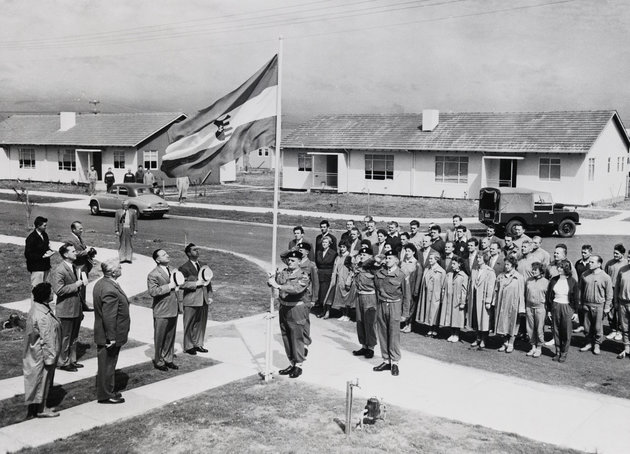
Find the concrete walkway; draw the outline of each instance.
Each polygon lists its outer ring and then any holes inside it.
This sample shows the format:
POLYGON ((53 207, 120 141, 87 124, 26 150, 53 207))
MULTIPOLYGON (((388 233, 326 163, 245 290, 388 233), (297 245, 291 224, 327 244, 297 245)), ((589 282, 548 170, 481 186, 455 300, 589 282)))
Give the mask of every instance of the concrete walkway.
MULTIPOLYGON (((350 350, 357 347, 355 336, 336 320, 323 320, 312 318, 313 345, 301 380, 344 393, 346 381, 358 378, 361 386, 355 394, 362 399, 374 396, 382 397, 386 403, 471 424, 478 424, 502 431, 515 433, 537 440, 575 449, 608 453, 626 453, 630 444, 630 432, 626 427, 630 417, 630 401, 578 389, 542 384, 472 368, 445 363, 404 351, 400 377, 373 372, 372 367, 380 362, 380 358, 366 360, 353 357, 350 350)), ((27 421, 0 429, 0 452, 12 451, 28 446, 38 446, 95 427, 139 415, 169 403, 259 372, 263 369, 266 322, 263 314, 232 322, 212 324, 207 331, 207 356, 223 364, 185 374, 125 392, 126 405, 104 406, 91 402, 63 411, 59 418, 27 421)), ((129 296, 144 290, 146 273, 153 266, 149 258, 137 256, 122 276, 129 275, 130 281, 120 281, 129 296)), ((152 318, 148 309, 133 306, 132 337, 152 344, 152 318)), ((121 351, 121 366, 149 360, 149 346, 121 351)), ((273 320, 274 348, 273 363, 276 368, 286 367, 277 321, 273 320)), ((3 393, 0 398, 16 395, 15 379, 0 381, 0 389, 11 384, 13 394, 3 393)), ((22 238, 0 236, 0 242, 23 242, 22 238)), ((95 364, 83 369, 87 377, 95 373, 95 364)), ((116 251, 99 250, 99 260, 116 251)), ((27 300, 13 304, 22 308, 30 304, 27 300)), ((58 373, 56 382, 61 383, 67 378, 58 373)), ((358 405, 355 412, 356 419, 361 409, 358 405)), ((608 219, 606 232, 610 233, 608 219)))

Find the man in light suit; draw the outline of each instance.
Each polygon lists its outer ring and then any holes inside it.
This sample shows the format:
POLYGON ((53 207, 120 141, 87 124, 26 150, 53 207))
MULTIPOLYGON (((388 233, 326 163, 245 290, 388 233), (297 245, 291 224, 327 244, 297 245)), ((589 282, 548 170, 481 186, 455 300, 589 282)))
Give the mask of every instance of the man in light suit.
POLYGON ((84 282, 80 279, 74 264, 77 255, 74 246, 65 242, 58 251, 63 260, 53 271, 51 275, 51 282, 57 298, 55 314, 61 323, 62 341, 61 352, 57 364, 60 369, 69 372, 76 372, 82 365, 77 363, 76 350, 76 343, 78 336, 81 322, 83 318, 82 303, 84 282))
POLYGON ((147 276, 148 293, 153 299, 154 339, 154 367, 159 370, 166 371, 170 368, 175 370, 180 368, 173 363, 175 338, 176 333, 178 310, 178 302, 175 282, 170 278, 174 271, 168 265, 171 259, 164 249, 158 249, 153 252, 153 258, 157 265, 147 276))
POLYGON ((129 202, 126 200, 122 202, 122 208, 115 213, 115 233, 119 238, 119 259, 121 263, 127 262, 132 263, 133 254, 132 237, 137 234, 137 214, 135 210, 129 209, 129 202))
POLYGON ((96 282, 93 291, 95 317, 94 324, 94 338, 97 348, 98 369, 96 379, 97 401, 102 404, 124 404, 125 400, 120 393, 115 392, 115 371, 121 347, 127 342, 130 325, 129 304, 127 296, 116 281, 121 274, 121 267, 119 261, 111 258, 100 265, 104 276, 96 282))
MULTIPOLYGON (((84 241, 82 236, 84 229, 80 221, 76 221, 71 224, 71 235, 67 238, 66 243, 74 245, 77 257, 74 263, 79 276, 80 276, 83 271, 88 276, 93 267, 92 260, 96 253, 94 249, 87 246, 84 241)), ((86 289, 84 285, 82 288, 82 307, 83 311, 94 311, 86 303, 86 289)))
POLYGON ((184 347, 185 352, 195 356, 198 352, 205 353, 209 351, 203 347, 207 322, 208 312, 208 307, 212 302, 212 287, 210 282, 205 282, 199 279, 199 271, 205 264, 199 261, 199 248, 191 242, 185 248, 185 252, 189 260, 179 268, 186 280, 180 287, 183 291, 183 297, 184 347))

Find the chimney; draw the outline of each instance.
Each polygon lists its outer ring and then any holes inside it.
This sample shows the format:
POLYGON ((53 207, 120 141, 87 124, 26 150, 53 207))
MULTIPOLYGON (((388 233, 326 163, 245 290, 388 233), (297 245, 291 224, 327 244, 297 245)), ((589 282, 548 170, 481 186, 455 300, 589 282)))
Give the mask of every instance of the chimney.
POLYGON ((74 112, 60 112, 60 131, 66 131, 70 129, 76 125, 76 113, 74 112))
POLYGON ((422 123, 421 127, 422 131, 432 131, 438 126, 439 122, 439 110, 427 110, 422 110, 422 123))

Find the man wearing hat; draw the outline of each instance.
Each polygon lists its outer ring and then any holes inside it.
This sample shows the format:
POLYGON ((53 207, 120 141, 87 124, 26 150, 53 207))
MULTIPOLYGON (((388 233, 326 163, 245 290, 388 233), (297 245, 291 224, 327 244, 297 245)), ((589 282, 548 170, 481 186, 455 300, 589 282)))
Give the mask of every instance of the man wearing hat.
MULTIPOLYGON (((314 262, 309 259, 309 254, 311 251, 311 247, 310 243, 304 242, 298 245, 298 251, 303 255, 299 267, 310 277, 310 289, 309 289, 311 300, 309 303, 309 309, 313 307, 318 301, 320 284, 317 266, 314 262)), ((304 336, 305 346, 308 347, 312 342, 310 335, 310 319, 308 316, 304 328, 305 332, 304 336)), ((306 354, 308 354, 308 350, 306 348, 306 354)))
POLYGON ((400 323, 408 318, 410 305, 411 293, 408 281, 404 273, 399 267, 399 259, 396 252, 390 250, 385 253, 384 267, 378 270, 375 275, 375 284, 377 299, 377 331, 383 362, 372 369, 377 372, 388 370, 395 376, 399 375, 398 363, 401 357, 400 344, 400 323))
POLYGON ((291 378, 298 378, 302 373, 302 369, 305 358, 305 326, 309 318, 311 297, 310 292, 310 278, 299 266, 304 255, 299 251, 290 251, 285 257, 287 268, 279 271, 268 279, 268 285, 278 290, 279 308, 279 322, 286 354, 290 362, 288 367, 279 371, 279 375, 287 375, 291 378))
POLYGON ((162 371, 166 371, 170 368, 175 370, 180 368, 173 363, 175 338, 178 313, 178 301, 176 291, 176 284, 171 277, 175 270, 169 268, 170 257, 164 249, 158 249, 153 252, 153 258, 157 266, 148 274, 147 279, 148 294, 153 298, 154 340, 154 358, 153 363, 155 368, 162 371))
POLYGON ((183 347, 185 352, 191 355, 196 355, 198 352, 205 353, 209 351, 203 347, 204 343, 208 314, 208 307, 212 302, 212 287, 210 282, 202 280, 199 276, 200 269, 206 265, 199 260, 199 249, 194 243, 190 243, 186 246, 184 251, 189 260, 179 267, 179 271, 184 275, 185 281, 180 287, 183 291, 183 304, 184 342, 183 347))
POLYGON ((377 342, 376 325, 377 299, 374 278, 378 268, 374 261, 372 248, 364 244, 359 251, 357 266, 351 275, 357 290, 357 302, 355 306, 356 316, 356 328, 359 342, 362 347, 358 350, 351 352, 356 356, 363 356, 368 359, 374 357, 374 348, 377 342))

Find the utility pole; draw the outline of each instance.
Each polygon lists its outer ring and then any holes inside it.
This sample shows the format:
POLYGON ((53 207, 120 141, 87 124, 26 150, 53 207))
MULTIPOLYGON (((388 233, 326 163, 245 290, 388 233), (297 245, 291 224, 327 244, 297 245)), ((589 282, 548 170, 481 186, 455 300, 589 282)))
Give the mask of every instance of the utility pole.
POLYGON ((98 112, 97 108, 96 108, 99 103, 100 105, 100 101, 98 100, 93 100, 89 101, 89 103, 94 105, 93 112, 95 114, 99 113, 98 112))

